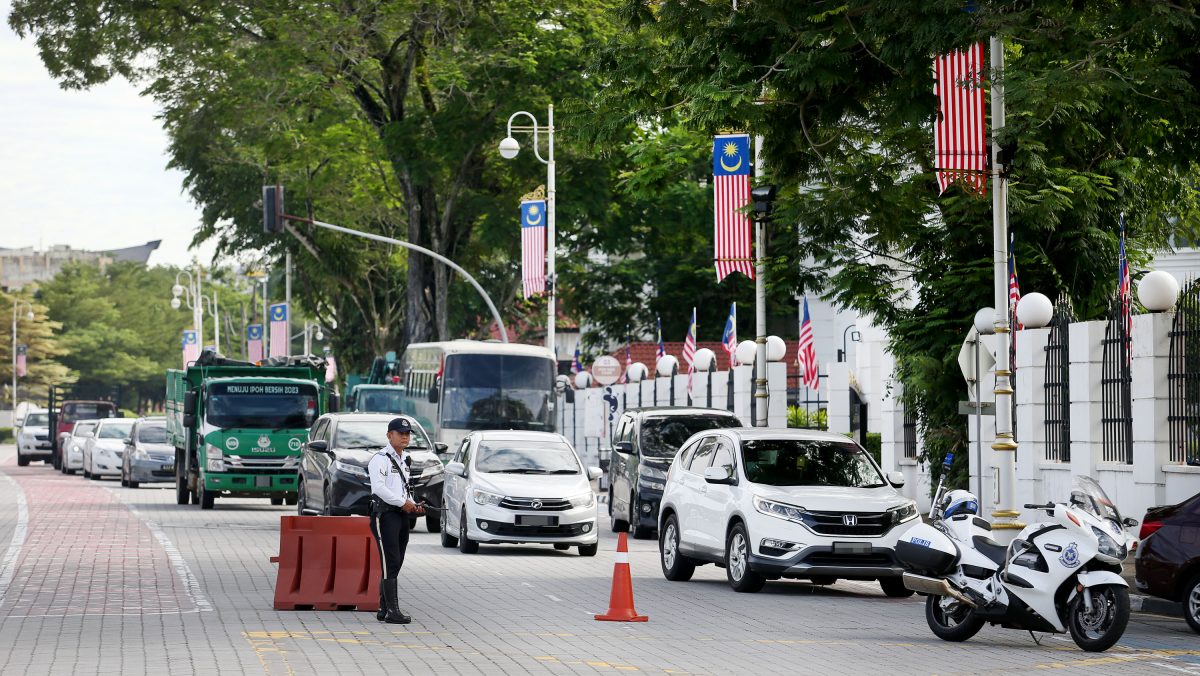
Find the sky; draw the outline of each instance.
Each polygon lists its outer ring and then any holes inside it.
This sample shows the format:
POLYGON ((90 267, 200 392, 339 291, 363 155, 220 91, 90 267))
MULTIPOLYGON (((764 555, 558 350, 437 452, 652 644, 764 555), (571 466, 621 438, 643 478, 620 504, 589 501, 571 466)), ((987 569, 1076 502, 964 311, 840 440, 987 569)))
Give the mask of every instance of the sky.
POLYGON ((153 101, 139 96, 135 87, 122 79, 85 91, 62 90, 46 71, 31 40, 22 40, 7 26, 10 0, 0 0, 0 159, 0 247, 47 247, 57 243, 90 250, 122 248, 161 238, 163 244, 151 255, 150 264, 188 264, 194 256, 207 265, 216 246, 210 242, 195 250, 187 249, 200 220, 199 209, 182 190, 183 173, 166 169, 168 139, 156 117, 157 107, 153 101))

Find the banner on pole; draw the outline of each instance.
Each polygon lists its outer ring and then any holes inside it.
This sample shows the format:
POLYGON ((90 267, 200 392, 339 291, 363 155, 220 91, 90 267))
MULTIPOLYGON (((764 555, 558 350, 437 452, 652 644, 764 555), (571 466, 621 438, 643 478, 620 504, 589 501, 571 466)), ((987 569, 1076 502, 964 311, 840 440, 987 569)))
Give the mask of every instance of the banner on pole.
POLYGON ((752 253, 752 226, 749 217, 741 211, 750 201, 751 189, 750 184, 751 164, 749 134, 716 135, 713 146, 714 206, 715 227, 714 248, 714 260, 718 283, 733 272, 741 272, 751 279, 755 276, 752 253))
POLYGON ((269 357, 288 356, 289 348, 289 328, 288 315, 289 309, 287 303, 280 303, 269 306, 269 357))
POLYGON ((546 293, 546 202, 542 200, 528 200, 521 203, 521 238, 522 260, 522 279, 523 295, 525 299, 546 293))
POLYGON ((25 377, 27 374, 27 345, 22 344, 17 346, 16 359, 16 377, 25 377))
POLYGON ((263 324, 251 324, 247 326, 246 334, 247 346, 247 360, 253 362, 257 362, 263 359, 263 324))
POLYGON ((200 357, 200 349, 198 333, 196 330, 184 330, 182 333, 181 345, 182 343, 182 358, 184 369, 190 363, 194 362, 200 357))

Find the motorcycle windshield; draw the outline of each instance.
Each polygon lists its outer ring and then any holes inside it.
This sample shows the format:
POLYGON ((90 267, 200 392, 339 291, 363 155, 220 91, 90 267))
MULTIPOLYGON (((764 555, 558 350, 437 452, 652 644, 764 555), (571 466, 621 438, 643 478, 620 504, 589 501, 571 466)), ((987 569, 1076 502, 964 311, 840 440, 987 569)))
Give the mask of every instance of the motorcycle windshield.
POLYGON ((1110 520, 1119 525, 1121 521, 1121 517, 1115 505, 1109 498, 1104 490, 1094 478, 1086 476, 1076 476, 1073 480, 1071 499, 1073 504, 1102 520, 1110 520))

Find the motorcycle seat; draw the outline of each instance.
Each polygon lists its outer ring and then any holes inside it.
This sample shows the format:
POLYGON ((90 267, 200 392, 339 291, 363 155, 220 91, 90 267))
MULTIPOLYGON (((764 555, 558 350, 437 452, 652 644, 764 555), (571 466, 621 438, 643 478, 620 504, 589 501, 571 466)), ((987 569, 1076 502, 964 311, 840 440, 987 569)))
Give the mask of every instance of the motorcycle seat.
POLYGON ((975 549, 999 566, 1003 565, 1005 561, 1007 552, 1007 547, 996 542, 990 538, 983 536, 974 536, 973 543, 975 549))

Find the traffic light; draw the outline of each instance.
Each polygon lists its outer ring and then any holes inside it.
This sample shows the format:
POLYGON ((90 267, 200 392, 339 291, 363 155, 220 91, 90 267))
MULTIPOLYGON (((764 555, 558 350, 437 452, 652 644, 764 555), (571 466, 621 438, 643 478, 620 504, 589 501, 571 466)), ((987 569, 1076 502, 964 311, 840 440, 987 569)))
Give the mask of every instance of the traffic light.
POLYGON ((282 233, 284 229, 284 193, 282 185, 263 186, 262 206, 263 210, 263 233, 274 234, 282 233))
POLYGON ((755 218, 757 220, 764 220, 770 216, 774 209, 774 204, 776 192, 775 186, 771 185, 764 185, 752 189, 751 196, 753 202, 755 218))

